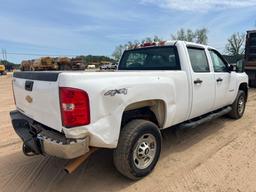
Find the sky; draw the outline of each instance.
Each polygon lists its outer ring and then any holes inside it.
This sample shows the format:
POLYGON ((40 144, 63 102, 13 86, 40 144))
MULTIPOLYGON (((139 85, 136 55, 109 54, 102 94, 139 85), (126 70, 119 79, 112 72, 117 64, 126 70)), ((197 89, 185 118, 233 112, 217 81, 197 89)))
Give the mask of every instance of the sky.
MULTIPOLYGON (((0 51, 5 48, 8 60, 19 64, 24 59, 30 59, 39 57, 39 55, 56 55, 63 56, 86 55, 90 54, 110 56, 117 45, 126 43, 129 41, 139 40, 156 35, 165 40, 171 39, 171 35, 181 28, 189 28, 194 30, 198 28, 206 27, 208 31, 209 44, 223 52, 228 37, 235 32, 245 33, 248 30, 256 28, 256 0, 135 0, 53 0, 7 0, 9 1, 0 0, 0 51)), ((2 56, 0 53, 0 60, 2 56)))

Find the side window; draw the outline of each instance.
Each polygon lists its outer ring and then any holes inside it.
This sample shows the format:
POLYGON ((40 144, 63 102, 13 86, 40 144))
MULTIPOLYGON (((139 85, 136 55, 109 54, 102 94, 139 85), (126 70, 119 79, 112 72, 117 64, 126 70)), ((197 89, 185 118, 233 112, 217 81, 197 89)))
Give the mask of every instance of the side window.
POLYGON ((204 49, 192 48, 188 48, 188 51, 192 67, 194 72, 202 73, 205 72, 210 72, 209 66, 206 54, 204 49))
POLYGON ((242 60, 237 61, 236 65, 237 67, 237 72, 239 73, 243 73, 244 71, 244 61, 245 63, 244 59, 240 59, 242 60))
POLYGON ((209 50, 213 65, 214 71, 215 72, 228 72, 228 69, 223 59, 214 51, 213 50, 209 50))

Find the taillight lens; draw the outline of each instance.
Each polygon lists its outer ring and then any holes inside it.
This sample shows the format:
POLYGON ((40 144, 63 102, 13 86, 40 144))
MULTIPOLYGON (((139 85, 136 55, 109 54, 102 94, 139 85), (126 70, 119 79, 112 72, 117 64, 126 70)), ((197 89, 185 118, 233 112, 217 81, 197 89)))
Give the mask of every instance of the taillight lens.
POLYGON ((59 91, 60 99, 60 104, 62 119, 62 125, 68 128, 73 127, 79 126, 86 125, 90 123, 90 112, 89 99, 88 94, 84 91, 79 89, 73 88, 64 87, 60 87, 59 91))

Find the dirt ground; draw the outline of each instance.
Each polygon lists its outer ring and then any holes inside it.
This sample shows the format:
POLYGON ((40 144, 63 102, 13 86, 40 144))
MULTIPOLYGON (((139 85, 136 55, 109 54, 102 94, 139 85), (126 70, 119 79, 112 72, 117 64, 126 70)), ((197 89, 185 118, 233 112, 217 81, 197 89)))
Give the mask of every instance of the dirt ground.
POLYGON ((70 175, 66 174, 63 170, 64 165, 69 161, 50 157, 39 156, 29 157, 24 156, 21 150, 21 142, 14 132, 11 125, 9 117, 9 111, 15 108, 12 96, 11 81, 11 75, 0 77, 0 184, 0 191, 38 191, 105 191, 143 191, 147 192, 156 191, 174 191, 172 192, 205 191, 252 192, 256 190, 256 90, 250 90, 247 106, 244 117, 239 120, 233 120, 223 117, 196 128, 182 132, 176 136, 170 129, 163 132, 163 148, 160 160, 152 174, 142 180, 135 182, 130 181, 120 175, 115 169, 112 163, 112 152, 109 150, 102 150, 98 151, 74 173, 70 175))

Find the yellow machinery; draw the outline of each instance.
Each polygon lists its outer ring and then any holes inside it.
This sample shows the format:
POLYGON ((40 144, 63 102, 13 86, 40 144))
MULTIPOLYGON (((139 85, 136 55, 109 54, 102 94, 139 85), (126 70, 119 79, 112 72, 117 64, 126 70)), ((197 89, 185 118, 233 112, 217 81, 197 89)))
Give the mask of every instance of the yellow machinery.
POLYGON ((6 75, 5 66, 4 65, 0 65, 0 75, 6 75))
POLYGON ((49 57, 40 57, 42 58, 31 60, 23 60, 21 63, 21 68, 20 66, 21 71, 36 71, 55 70, 85 70, 86 66, 86 65, 82 58, 80 57, 71 58, 71 59, 67 57, 59 57, 55 58, 49 57))
POLYGON ((53 70, 57 70, 58 68, 58 66, 54 60, 54 58, 46 57, 41 57, 41 58, 33 60, 23 60, 21 63, 21 71, 38 71, 53 70))

